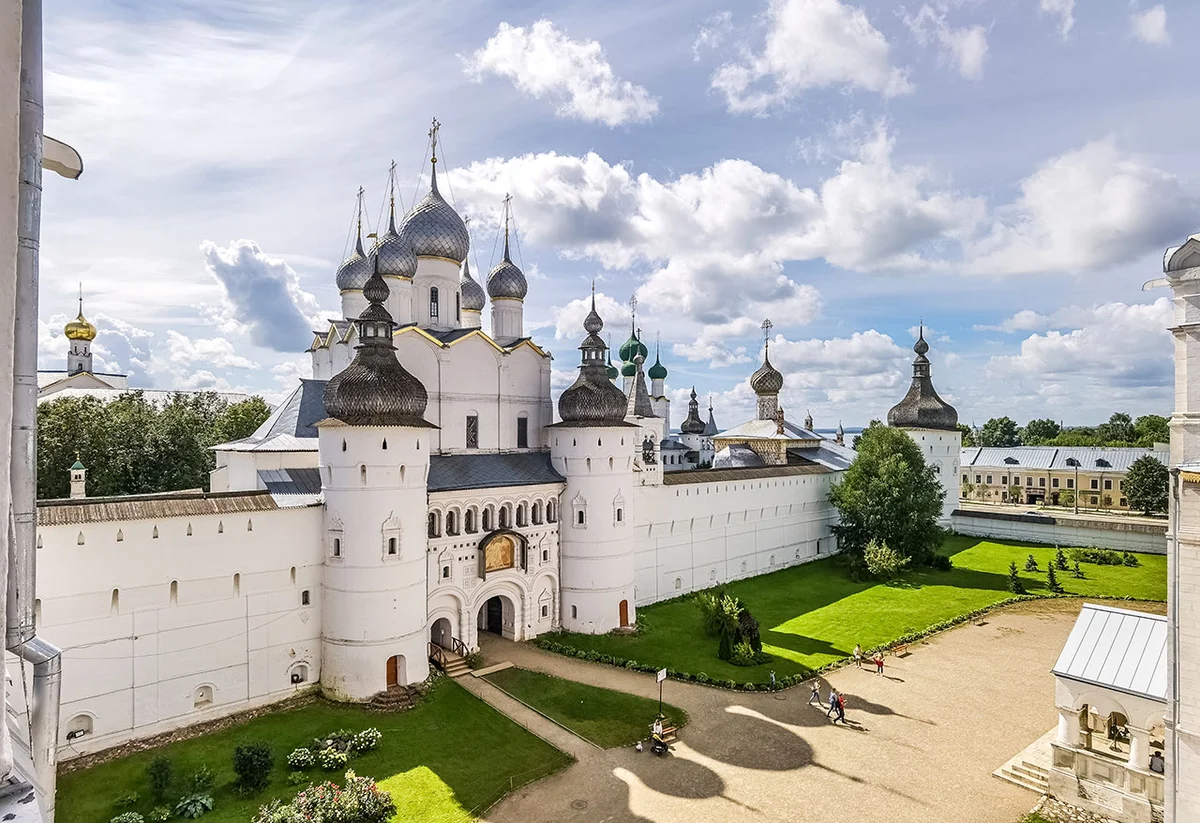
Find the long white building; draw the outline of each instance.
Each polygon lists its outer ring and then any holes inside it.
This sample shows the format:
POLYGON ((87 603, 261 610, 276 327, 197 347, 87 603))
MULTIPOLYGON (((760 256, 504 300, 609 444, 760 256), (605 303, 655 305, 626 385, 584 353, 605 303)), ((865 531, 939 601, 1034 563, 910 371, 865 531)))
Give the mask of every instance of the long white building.
MULTIPOLYGON (((636 623, 638 606, 835 553, 829 489, 854 457, 850 449, 787 420, 777 401, 784 377, 766 357, 751 381, 759 399, 756 419, 719 434, 691 403, 684 447, 713 468, 669 471, 662 457, 682 442, 669 436, 664 369, 656 357, 647 389, 644 348, 634 335, 627 375, 615 374, 594 305, 584 324, 578 380, 561 394, 555 419, 550 390, 551 356, 523 333, 525 278, 507 250, 482 287, 465 267, 470 240, 463 221, 438 191, 435 162, 429 193, 367 250, 361 239, 336 274, 344 316, 314 335, 309 347, 314 377, 301 383, 252 437, 218 447, 210 492, 45 501, 39 510, 37 625, 63 647, 61 757, 69 757, 257 706, 315 687, 337 700, 359 701, 427 678, 431 658, 476 649, 481 631, 520 641, 554 629, 601 633, 636 623), (481 319, 490 303, 490 334, 481 319)), ((948 501, 957 499, 957 415, 943 403, 933 415, 925 342, 919 340, 911 395, 892 411, 891 422, 930 440, 929 456, 947 462, 948 501)))

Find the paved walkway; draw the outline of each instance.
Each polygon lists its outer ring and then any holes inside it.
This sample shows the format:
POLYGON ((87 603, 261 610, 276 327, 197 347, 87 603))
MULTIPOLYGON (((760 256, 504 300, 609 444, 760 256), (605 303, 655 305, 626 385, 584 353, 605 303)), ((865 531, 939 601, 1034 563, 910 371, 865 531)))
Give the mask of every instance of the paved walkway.
POLYGON ((570 754, 580 761, 596 756, 601 750, 510 696, 483 678, 468 675, 457 678, 456 682, 500 712, 559 749, 570 754))
MULTIPOLYGON (((491 823, 672 823, 788 821, 819 823, 1013 823, 1036 802, 1032 793, 991 776, 992 771, 1056 723, 1051 669, 1078 613, 1078 601, 1027 603, 990 616, 982 626, 968 624, 912 647, 907 658, 889 658, 885 677, 851 667, 834 673, 822 685, 823 696, 831 684, 846 692, 848 726, 832 726, 822 709, 807 704, 807 687, 774 694, 745 694, 668 681, 664 699, 688 710, 691 719, 671 757, 661 758, 627 748, 592 752, 562 772, 518 791, 487 814, 491 823)), ((571 679, 654 698, 658 697, 653 677, 542 652, 531 646, 487 638, 483 649, 488 662, 505 661, 571 679)))

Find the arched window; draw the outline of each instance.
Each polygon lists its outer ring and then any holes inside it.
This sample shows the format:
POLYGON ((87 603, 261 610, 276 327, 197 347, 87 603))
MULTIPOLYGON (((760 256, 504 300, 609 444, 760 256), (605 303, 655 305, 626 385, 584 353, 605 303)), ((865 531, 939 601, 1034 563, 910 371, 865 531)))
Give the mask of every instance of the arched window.
POLYGON ((152 529, 152 539, 159 539, 159 531, 156 525, 152 529))
POLYGON ((382 441, 382 450, 387 450, 388 446, 386 438, 385 437, 382 441))
POLYGON ((186 528, 186 536, 193 536, 193 529, 191 524, 189 523, 186 528))
POLYGON ((77 545, 85 545, 85 539, 84 535, 82 531, 79 531, 77 538, 77 545))
POLYGON ((308 681, 309 672, 307 664, 298 664, 291 670, 290 680, 293 685, 304 683, 308 681))
POLYGON ((430 511, 428 515, 428 537, 434 538, 440 536, 440 533, 437 512, 430 511))
POLYGON ((296 585, 297 574, 297 570, 295 566, 291 566, 290 569, 290 581, 292 585, 296 585))
POLYGON ((583 525, 585 522, 585 513, 582 509, 577 512, 577 521, 579 525, 583 525))
POLYGON ((209 685, 202 685, 195 690, 194 695, 194 708, 199 709, 213 705, 214 697, 213 687, 209 685))
POLYGON ((365 486, 367 482, 367 468, 364 463, 364 465, 360 465, 360 482, 365 486))
POLYGON ((120 529, 118 529, 116 540, 118 542, 123 542, 124 538, 123 531, 120 529))
POLYGON ((532 508, 532 521, 535 525, 539 525, 543 523, 542 514, 542 505, 541 501, 535 501, 532 508))
POLYGON ((458 530, 457 515, 455 511, 451 510, 446 513, 446 535, 458 535, 458 530))
POLYGON ((177 604, 178 600, 178 581, 172 580, 170 584, 170 603, 173 605, 177 604))
POLYGON ((433 286, 430 290, 429 314, 431 319, 437 319, 439 316, 439 289, 433 286))
POLYGON ((547 502, 547 521, 551 523, 556 522, 556 502, 553 500, 547 502))
POLYGON ((333 544, 332 553, 334 557, 341 557, 341 539, 336 537, 333 540, 333 544))
POLYGON ((509 511, 510 511, 509 506, 507 504, 500 506, 499 513, 499 529, 507 528, 510 526, 509 511))
POLYGON ((301 593, 301 606, 307 606, 311 605, 311 596, 309 590, 303 590, 301 593))
POLYGON ((482 529, 485 531, 492 531, 492 508, 489 506, 482 511, 482 529))
POLYGON ((233 593, 235 597, 240 596, 240 573, 235 573, 233 577, 233 593))
POLYGON ((388 537, 388 546, 387 551, 388 555, 396 555, 398 550, 397 538, 393 537, 388 537))
POLYGON ((620 508, 616 508, 616 520, 618 523, 623 522, 623 510, 620 508))
POLYGON ((461 298, 460 294, 456 292, 455 297, 455 301, 456 323, 461 324, 461 298))
POLYGON ((528 525, 528 509, 526 503, 523 502, 517 506, 517 524, 520 528, 528 525))
POLYGON ((674 586, 675 590, 680 590, 682 583, 682 579, 677 577, 674 582, 674 586))
POLYGON ((571 607, 571 615, 574 620, 578 617, 578 613, 577 606, 573 605, 571 607))
POLYGON ((476 526, 475 522, 476 514, 474 509, 468 509, 464 515, 464 525, 466 533, 476 533, 476 526))
POLYGON ((115 588, 111 592, 110 614, 115 615, 119 612, 119 590, 115 588))

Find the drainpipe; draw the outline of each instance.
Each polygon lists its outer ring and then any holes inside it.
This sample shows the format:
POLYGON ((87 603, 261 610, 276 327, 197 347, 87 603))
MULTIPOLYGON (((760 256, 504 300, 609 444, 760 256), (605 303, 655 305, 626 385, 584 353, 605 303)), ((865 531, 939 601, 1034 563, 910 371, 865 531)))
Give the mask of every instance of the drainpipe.
POLYGON ((1176 777, 1179 760, 1178 728, 1180 712, 1180 683, 1179 672, 1180 666, 1179 619, 1179 535, 1181 494, 1180 489, 1181 479, 1179 467, 1173 467, 1170 472, 1172 479, 1171 536, 1170 555, 1168 559, 1169 568, 1173 562, 1175 574, 1171 576, 1171 589, 1168 593, 1168 624, 1170 628, 1168 640, 1171 644, 1170 689, 1170 709, 1167 720, 1171 727, 1171 751, 1166 767, 1166 802, 1170 804, 1169 811, 1165 816, 1166 821, 1177 821, 1177 781, 1176 777))
POLYGON ((42 59, 42 0, 23 0, 19 129, 20 172, 18 202, 18 249, 14 336, 14 386, 11 459, 12 513, 6 620, 6 648, 33 666, 33 683, 29 711, 30 750, 46 821, 52 823, 54 816, 61 677, 61 651, 36 635, 35 616, 36 580, 36 466, 37 334, 43 115, 42 59))

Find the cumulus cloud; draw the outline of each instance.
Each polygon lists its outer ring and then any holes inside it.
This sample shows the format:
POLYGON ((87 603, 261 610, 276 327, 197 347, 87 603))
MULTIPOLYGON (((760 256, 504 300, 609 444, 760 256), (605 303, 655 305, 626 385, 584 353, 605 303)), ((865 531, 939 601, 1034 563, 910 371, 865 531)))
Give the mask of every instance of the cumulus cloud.
POLYGON ((650 120, 658 112, 658 100, 643 87, 617 77, 598 42, 572 40, 551 21, 543 19, 526 28, 502 22, 493 36, 477 51, 464 61, 468 76, 481 82, 486 73, 508 78, 521 92, 538 99, 548 97, 557 101, 556 116, 603 123, 611 127, 650 120))
POLYGON ((986 363, 986 375, 995 385, 1003 385, 1018 399, 1036 398, 1069 408, 1102 391, 1108 402, 1131 401, 1168 407, 1173 377, 1172 338, 1167 329, 1172 323, 1173 311, 1169 298, 1163 297, 1150 304, 1107 303, 1091 307, 1071 307, 1047 316, 1025 311, 1009 319, 1011 330, 1044 329, 1023 339, 1018 354, 994 356, 986 363))
POLYGON ((921 45, 937 44, 942 61, 953 65, 963 77, 970 79, 980 79, 983 74, 984 63, 988 53, 987 30, 981 25, 957 28, 947 22, 947 6, 943 4, 930 5, 925 3, 914 15, 904 14, 904 22, 921 45))
MULTIPOLYGON (((591 296, 569 301, 566 305, 554 309, 555 340, 578 341, 584 337, 583 322, 591 308, 591 296)), ((601 334, 606 336, 622 335, 628 327, 630 312, 629 306, 602 292, 597 292, 595 296, 596 309, 605 325, 601 334)), ((623 339, 615 344, 619 346, 623 339)))
POLYGON ((197 363, 211 368, 224 369, 230 368, 249 369, 258 368, 258 363, 238 354, 230 341, 223 338, 192 338, 173 330, 168 330, 166 339, 168 356, 171 363, 185 368, 197 363))
POLYGON ((732 11, 722 11, 710 17, 699 27, 696 38, 693 44, 693 56, 695 61, 700 62, 702 51, 720 47, 733 32, 732 11))
POLYGON ((1040 11, 1044 14, 1057 18, 1060 34, 1063 39, 1067 39, 1074 25, 1075 20, 1073 15, 1075 0, 1039 0, 1040 11))
POLYGON ((1166 25, 1167 16, 1165 8, 1161 3, 1143 11, 1134 13, 1131 18, 1134 35, 1139 40, 1147 44, 1164 45, 1169 42, 1169 36, 1166 25))
POLYGON ((904 71, 891 65, 889 44, 883 34, 873 26, 862 9, 833 0, 770 0, 765 17, 765 39, 759 50, 743 43, 739 56, 721 66, 711 77, 711 87, 724 95, 729 111, 762 114, 773 108, 786 104, 809 89, 835 87, 866 90, 889 96, 903 94, 913 90, 904 71))
POLYGON ((278 351, 295 351, 310 335, 311 329, 322 322, 316 297, 301 289, 298 276, 284 261, 267 255, 252 240, 237 240, 224 247, 207 240, 201 244, 206 270, 222 288, 229 320, 244 330, 255 344, 278 351))
POLYGON ((1126 262, 1185 233, 1192 224, 1200 200, 1184 188, 1179 179, 1120 149, 1113 138, 1092 142, 1051 159, 1020 183, 1021 196, 1011 205, 996 210, 989 232, 967 246, 969 272, 1008 274, 1063 271, 1074 272, 1126 262))

